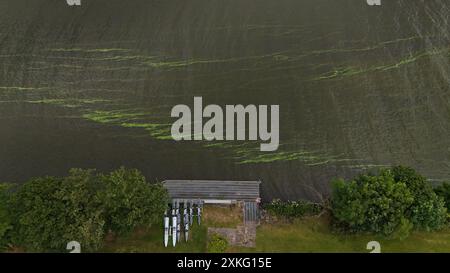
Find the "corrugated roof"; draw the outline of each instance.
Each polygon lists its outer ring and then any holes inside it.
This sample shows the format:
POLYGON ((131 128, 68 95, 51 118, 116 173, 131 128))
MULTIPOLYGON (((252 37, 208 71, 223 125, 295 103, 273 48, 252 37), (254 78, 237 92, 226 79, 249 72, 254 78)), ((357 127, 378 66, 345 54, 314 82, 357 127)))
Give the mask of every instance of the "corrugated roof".
POLYGON ((164 187, 168 190, 169 196, 173 199, 197 199, 204 200, 213 199, 222 200, 253 201, 260 197, 260 181, 230 181, 208 180, 167 180, 163 182, 164 187))

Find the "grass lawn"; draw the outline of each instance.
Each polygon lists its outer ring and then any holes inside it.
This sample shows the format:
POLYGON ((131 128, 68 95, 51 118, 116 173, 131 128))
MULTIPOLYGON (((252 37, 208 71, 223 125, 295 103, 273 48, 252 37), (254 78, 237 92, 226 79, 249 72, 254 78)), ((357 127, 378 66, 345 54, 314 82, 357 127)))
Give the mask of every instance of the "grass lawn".
POLYGON ((367 243, 374 240, 380 243, 382 252, 450 252, 450 229, 432 233, 426 232, 415 232, 407 238, 403 240, 395 239, 389 239, 381 236, 365 235, 348 235, 336 234, 331 231, 325 218, 305 218, 307 219, 297 220, 292 223, 269 224, 264 224, 259 227, 257 232, 256 249, 245 249, 239 248, 229 249, 233 252, 371 252, 366 249, 367 243))
POLYGON ((217 227, 230 228, 234 228, 238 225, 242 224, 243 214, 242 209, 235 205, 229 206, 210 206, 206 205, 204 209, 203 218, 202 220, 204 225, 208 227, 217 227))
POLYGON ((188 242, 183 241, 177 244, 175 248, 172 246, 172 242, 170 237, 168 248, 164 247, 163 242, 163 238, 164 230, 162 225, 145 230, 139 230, 130 235, 108 240, 102 250, 104 252, 134 252, 157 253, 177 252, 198 253, 202 253, 206 252, 207 238, 207 227, 235 227, 242 222, 242 210, 235 206, 229 206, 225 207, 217 206, 205 206, 203 213, 202 222, 201 226, 198 226, 196 218, 194 216, 194 223, 189 234, 191 238, 188 242))
MULTIPOLYGON (((312 217, 296 220, 291 223, 282 223, 262 224, 257 230, 256 248, 246 248, 230 247, 227 252, 370 252, 366 248, 367 243, 374 240, 380 242, 382 252, 450 252, 450 228, 442 231, 430 233, 426 232, 416 232, 404 240, 383 238, 379 236, 365 235, 350 235, 336 234, 331 231, 325 217, 319 218, 312 217)), ((202 253, 206 252, 207 236, 207 227, 233 227, 240 223, 239 219, 240 213, 232 208, 206 207, 204 213, 204 221, 200 227, 195 223, 190 234, 191 238, 188 243, 182 242, 175 247, 170 246, 165 248, 163 244, 163 227, 155 227, 148 230, 140 230, 128 236, 122 237, 108 241, 102 251, 107 252, 148 252, 152 253, 175 252, 202 253)))
POLYGON ((182 241, 175 246, 177 247, 172 247, 171 237, 170 239, 168 248, 164 247, 163 238, 164 231, 163 227, 155 227, 144 230, 139 230, 130 235, 114 239, 106 242, 104 248, 100 251, 105 252, 132 253, 168 253, 172 252, 193 253, 206 253, 207 229, 205 226, 199 226, 195 223, 189 235, 191 237, 188 242, 182 241))

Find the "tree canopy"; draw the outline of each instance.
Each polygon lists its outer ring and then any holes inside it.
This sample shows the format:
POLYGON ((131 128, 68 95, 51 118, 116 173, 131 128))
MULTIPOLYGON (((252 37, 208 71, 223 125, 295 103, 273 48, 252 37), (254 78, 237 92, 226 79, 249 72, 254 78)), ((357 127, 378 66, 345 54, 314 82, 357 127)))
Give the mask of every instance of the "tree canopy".
POLYGON ((12 229, 12 226, 10 214, 8 210, 9 195, 8 192, 11 186, 7 184, 0 184, 0 250, 4 247, 6 246, 7 242, 7 238, 6 238, 8 231, 12 229))
POLYGON ((450 211, 450 183, 448 182, 446 182, 440 185, 441 186, 436 187, 435 191, 437 195, 443 198, 446 204, 446 206, 449 213, 450 211))
POLYGON ((121 234, 131 232, 136 226, 150 226, 155 223, 159 223, 160 219, 167 207, 168 194, 161 184, 148 184, 140 172, 134 169, 130 170, 121 168, 112 172, 108 175, 101 175, 102 189, 100 192, 100 197, 104 211, 107 229, 121 234))
MULTIPOLYGON (((101 247, 105 234, 110 231, 118 233, 128 232, 141 225, 148 226, 156 222, 163 215, 164 209, 167 204, 167 194, 161 185, 147 183, 144 177, 139 171, 121 168, 106 175, 97 173, 93 170, 72 169, 66 177, 47 177, 35 178, 28 181, 9 197, 8 214, 13 216, 11 222, 13 227, 9 233, 14 244, 23 247, 28 251, 52 251, 59 252, 64 251, 68 242, 75 241, 80 243, 83 251, 95 251, 101 247)), ((2 206, 0 201, 0 220, 2 206)), ((0 227, 4 225, 2 220, 0 227)))
POLYGON ((363 174, 350 181, 334 180, 332 188, 332 212, 338 227, 352 232, 368 232, 405 237, 412 229, 435 230, 444 226, 446 222, 446 209, 443 199, 437 196, 425 178, 410 168, 400 166, 382 170, 376 175, 372 174, 363 174))

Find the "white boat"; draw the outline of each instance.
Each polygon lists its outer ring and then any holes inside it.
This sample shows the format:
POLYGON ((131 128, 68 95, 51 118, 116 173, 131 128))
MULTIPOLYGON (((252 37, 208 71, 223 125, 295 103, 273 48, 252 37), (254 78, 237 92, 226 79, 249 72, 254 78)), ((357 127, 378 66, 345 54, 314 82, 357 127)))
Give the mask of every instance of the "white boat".
POLYGON ((167 215, 167 212, 164 217, 164 244, 166 248, 168 246, 169 236, 170 223, 170 219, 167 215))
POLYGON ((172 212, 172 243, 174 247, 176 246, 177 238, 177 217, 174 210, 172 212))
POLYGON ((177 224, 176 227, 177 235, 177 239, 178 243, 180 241, 181 229, 181 219, 179 209, 176 209, 177 224))
POLYGON ((189 231, 189 215, 187 214, 187 210, 185 207, 184 212, 185 212, 184 215, 184 225, 185 239, 186 243, 188 241, 189 231))
POLYGON ((189 209, 189 217, 190 219, 189 222, 191 226, 193 223, 193 206, 192 203, 189 209))
POLYGON ((188 210, 185 206, 183 212, 183 220, 184 222, 183 221, 184 224, 189 223, 188 210))

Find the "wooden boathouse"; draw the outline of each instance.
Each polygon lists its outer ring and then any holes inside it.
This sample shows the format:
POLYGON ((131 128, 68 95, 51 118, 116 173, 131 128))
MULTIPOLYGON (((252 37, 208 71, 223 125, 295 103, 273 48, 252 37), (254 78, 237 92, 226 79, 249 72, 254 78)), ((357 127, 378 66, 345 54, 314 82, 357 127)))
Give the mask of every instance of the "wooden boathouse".
POLYGON ((232 181, 210 180, 167 180, 162 182, 164 186, 168 191, 169 195, 173 202, 177 202, 181 203, 186 202, 195 202, 205 204, 241 204, 244 210, 244 222, 257 222, 259 219, 259 204, 261 199, 260 194, 260 181, 232 181))

